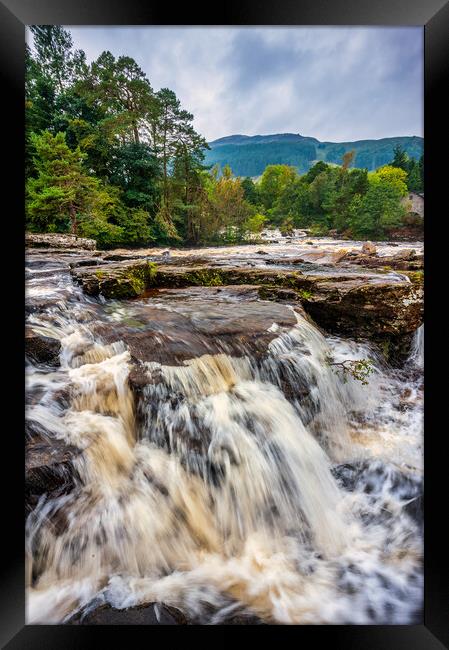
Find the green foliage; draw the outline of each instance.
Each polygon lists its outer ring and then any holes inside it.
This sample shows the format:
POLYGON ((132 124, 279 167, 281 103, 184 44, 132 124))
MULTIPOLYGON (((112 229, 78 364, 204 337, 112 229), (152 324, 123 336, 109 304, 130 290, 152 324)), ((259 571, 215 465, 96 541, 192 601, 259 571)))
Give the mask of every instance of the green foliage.
POLYGON ((244 197, 247 202, 253 205, 257 206, 260 200, 258 188, 252 179, 246 176, 241 182, 242 187, 244 192, 244 197))
POLYGON ((309 228, 313 234, 322 235, 332 228, 356 237, 385 238, 390 229, 406 224, 406 209, 402 201, 407 191, 423 189, 422 139, 402 138, 339 144, 324 143, 292 133, 275 136, 233 136, 212 143, 212 151, 193 127, 193 115, 184 109, 173 91, 165 87, 156 92, 134 59, 105 52, 88 65, 83 51, 74 49, 70 33, 60 26, 32 26, 34 49, 26 48, 26 225, 32 231, 77 233, 95 239, 100 248, 165 244, 237 243, 253 238, 268 224, 278 226, 285 236, 297 228, 309 228), (217 163, 212 169, 204 165, 212 160, 217 163), (261 175, 259 182, 249 178, 261 175))
POLYGON ((306 227, 310 225, 312 212, 311 201, 308 186, 304 180, 304 177, 294 179, 286 185, 283 191, 277 200, 274 207, 271 212, 271 219, 274 224, 280 224, 286 218, 292 218, 295 227, 306 227))
POLYGON ((294 180, 297 175, 296 169, 287 165, 270 165, 266 167, 259 184, 259 194, 263 205, 266 210, 272 209, 282 193, 290 182, 294 180))
POLYGON ((349 223, 353 233, 369 237, 386 237, 389 229, 400 226, 407 211, 400 200, 407 194, 406 180, 406 172, 401 169, 390 166, 384 166, 377 171, 369 174, 368 180, 369 184, 368 189, 364 195, 356 194, 349 208, 349 223))
POLYGON ((126 205, 132 208, 138 208, 154 214, 157 208, 160 196, 160 189, 161 171, 159 162, 149 146, 142 143, 129 143, 116 150, 111 165, 111 174, 109 178, 109 182, 123 190, 123 200, 126 205))
POLYGON ((244 230, 252 234, 258 234, 262 231, 267 220, 267 217, 259 213, 257 213, 249 217, 245 222, 243 226, 244 230))
POLYGON ((368 378, 374 371, 373 361, 369 359, 349 360, 345 360, 341 362, 333 362, 331 357, 327 357, 326 361, 333 371, 335 373, 340 375, 345 384, 351 376, 354 380, 359 381, 364 385, 368 385, 369 383, 368 378))
POLYGON ((325 225, 316 223, 315 223, 310 227, 309 231, 312 236, 317 237, 326 235, 328 231, 328 229, 325 225))
POLYGON ((294 229, 294 225, 292 217, 289 216, 284 219, 280 226, 280 231, 283 236, 286 236, 293 235, 294 229))
POLYGON ((78 148, 71 152, 65 141, 65 134, 59 133, 55 136, 46 131, 40 135, 32 134, 31 139, 35 150, 34 165, 38 176, 28 179, 26 187, 27 200, 26 205, 27 219, 30 230, 43 231, 66 231, 77 232, 77 215, 87 210, 96 197, 98 181, 85 173, 82 164, 84 156, 78 148))
POLYGON ((394 157, 390 164, 393 167, 401 169, 406 173, 406 182, 408 191, 422 192, 424 188, 423 161, 423 154, 420 156, 419 161, 414 158, 409 156, 405 149, 399 144, 394 149, 394 157))
POLYGON ((259 228, 262 214, 257 218, 256 209, 245 200, 241 179, 232 176, 232 170, 226 166, 219 178, 214 172, 206 184, 207 192, 207 219, 203 223, 203 233, 204 241, 215 242, 234 243, 244 240, 246 234, 253 227, 259 228))

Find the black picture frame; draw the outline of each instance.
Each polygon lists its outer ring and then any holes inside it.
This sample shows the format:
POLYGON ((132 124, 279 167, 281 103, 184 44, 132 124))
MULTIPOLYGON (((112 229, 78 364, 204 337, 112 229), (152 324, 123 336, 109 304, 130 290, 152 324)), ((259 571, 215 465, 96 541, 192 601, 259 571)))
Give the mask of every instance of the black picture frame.
MULTIPOLYGON (((77 0, 0 0, 0 41, 3 108, 7 110, 2 125, 3 161, 7 160, 1 185, 9 202, 2 224, 4 249, 12 254, 4 271, 7 304, 1 320, 6 328, 2 339, 3 367, 7 380, 3 411, 12 414, 11 423, 3 427, 3 467, 10 466, 11 474, 2 491, 3 544, 1 590, 0 642, 8 650, 41 648, 62 650, 105 645, 105 635, 112 633, 116 642, 134 646, 138 632, 146 642, 154 643, 155 630, 171 643, 174 635, 184 644, 196 627, 177 628, 171 632, 157 628, 150 630, 126 626, 112 628, 85 626, 25 626, 25 594, 23 494, 24 447, 19 415, 24 413, 24 384, 22 371, 24 266, 24 28, 28 24, 102 25, 423 25, 425 37, 425 174, 426 210, 425 235, 426 263, 425 296, 427 319, 425 338, 426 357, 425 460, 425 612, 423 625, 405 626, 261 626, 243 632, 244 640, 251 634, 276 635, 273 640, 287 635, 305 648, 320 641, 326 647, 364 650, 413 648, 417 650, 437 650, 449 646, 449 590, 447 537, 443 533, 445 507, 438 505, 439 495, 446 495, 447 456, 440 449, 448 427, 438 422, 438 414, 445 403, 445 385, 432 370, 432 358, 436 365, 444 361, 445 319, 438 315, 442 304, 436 279, 445 271, 437 266, 445 259, 444 240, 436 231, 436 224, 442 220, 448 202, 443 176, 447 164, 440 163, 438 152, 444 149, 448 112, 449 48, 449 3, 439 0, 324 0, 224 3, 217 7, 187 3, 181 6, 135 0, 77 0)), ((235 628, 211 625, 199 631, 224 640, 235 628)))

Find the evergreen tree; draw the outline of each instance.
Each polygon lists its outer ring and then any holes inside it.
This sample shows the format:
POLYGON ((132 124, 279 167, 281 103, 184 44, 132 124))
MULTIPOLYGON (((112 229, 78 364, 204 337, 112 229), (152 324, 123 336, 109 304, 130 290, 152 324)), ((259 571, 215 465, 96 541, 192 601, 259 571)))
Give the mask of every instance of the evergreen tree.
POLYGON ((114 149, 111 165, 111 171, 109 182, 123 190, 123 203, 132 208, 139 208, 155 216, 159 202, 161 171, 159 162, 149 145, 142 143, 130 143, 114 149))
POLYGON ((54 136, 45 130, 41 135, 32 134, 32 140, 36 154, 34 160, 35 167, 37 171, 37 177, 28 179, 27 188, 27 211, 30 227, 39 231, 47 231, 69 230, 73 233, 77 234, 77 217, 79 213, 84 211, 91 200, 98 186, 98 181, 85 173, 82 164, 84 156, 78 147, 74 152, 66 145, 65 134, 59 133, 54 136))
POLYGON ((399 144, 394 147, 394 157, 391 163, 390 162, 391 166, 402 169, 407 172, 408 172, 409 157, 403 148, 399 144))

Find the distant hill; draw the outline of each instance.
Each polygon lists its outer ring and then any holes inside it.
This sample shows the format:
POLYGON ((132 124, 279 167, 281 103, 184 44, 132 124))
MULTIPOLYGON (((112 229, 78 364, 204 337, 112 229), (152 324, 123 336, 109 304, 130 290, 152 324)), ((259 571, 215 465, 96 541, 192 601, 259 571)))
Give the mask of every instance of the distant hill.
POLYGON ((394 147, 399 143, 411 158, 419 159, 423 152, 424 140, 417 136, 409 136, 339 143, 321 142, 315 138, 294 134, 281 134, 248 136, 244 135, 233 135, 221 138, 209 143, 211 149, 206 152, 205 164, 212 165, 217 163, 221 166, 228 164, 236 176, 256 177, 262 174, 268 164, 287 164, 297 167, 300 173, 304 173, 319 160, 340 165, 345 151, 355 150, 356 154, 352 166, 373 170, 392 161, 394 147))

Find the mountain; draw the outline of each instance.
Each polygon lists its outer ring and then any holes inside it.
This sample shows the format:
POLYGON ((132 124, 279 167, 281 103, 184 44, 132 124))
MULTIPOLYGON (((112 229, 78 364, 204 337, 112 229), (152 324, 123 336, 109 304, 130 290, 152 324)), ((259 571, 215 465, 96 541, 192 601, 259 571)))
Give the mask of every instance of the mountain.
POLYGON ((222 167, 228 163, 235 175, 256 177, 262 174, 268 164, 285 164, 296 166, 300 173, 304 173, 319 160, 340 165, 345 151, 355 150, 356 154, 352 166, 373 170, 390 162, 393 158, 394 147, 400 144, 410 157, 417 159, 423 154, 424 139, 417 136, 409 136, 339 143, 321 142, 315 138, 303 136, 299 134, 286 133, 280 134, 248 136, 244 135, 232 135, 209 142, 211 149, 206 151, 205 164, 210 165, 218 164, 222 167))

